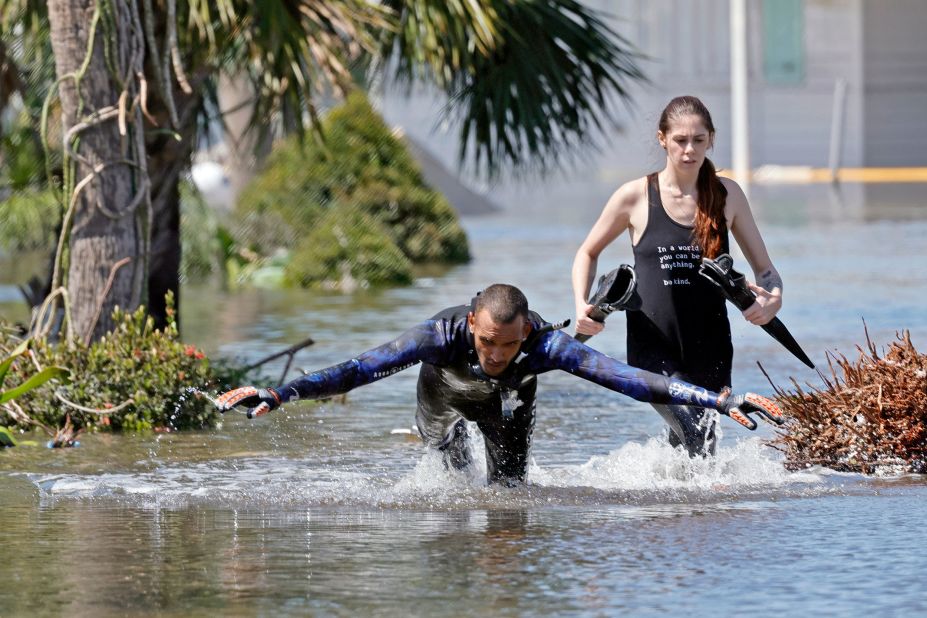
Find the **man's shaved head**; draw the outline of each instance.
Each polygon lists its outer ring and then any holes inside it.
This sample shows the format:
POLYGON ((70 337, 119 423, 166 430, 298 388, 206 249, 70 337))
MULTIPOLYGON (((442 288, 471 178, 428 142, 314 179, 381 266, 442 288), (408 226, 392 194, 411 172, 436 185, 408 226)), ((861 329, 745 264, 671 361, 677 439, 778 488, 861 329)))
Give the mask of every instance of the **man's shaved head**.
POLYGON ((528 301, 522 292, 516 287, 505 284, 493 284, 486 288, 477 296, 473 310, 474 315, 485 309, 493 321, 502 324, 510 323, 520 316, 527 320, 529 316, 528 301))

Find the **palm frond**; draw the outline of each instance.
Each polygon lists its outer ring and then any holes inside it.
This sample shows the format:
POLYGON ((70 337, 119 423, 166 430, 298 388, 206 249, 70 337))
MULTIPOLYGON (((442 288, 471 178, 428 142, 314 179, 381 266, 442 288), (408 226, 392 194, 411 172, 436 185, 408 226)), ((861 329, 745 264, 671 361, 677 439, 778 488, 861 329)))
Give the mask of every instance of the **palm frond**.
MULTIPOLYGON (((460 129, 460 158, 490 177, 507 168, 552 167, 578 152, 591 150, 593 136, 616 124, 616 101, 629 101, 631 84, 645 79, 639 65, 642 56, 609 26, 603 15, 574 0, 270 0, 176 0, 179 56, 197 96, 212 101, 220 73, 249 80, 253 93, 252 127, 301 131, 318 126, 319 110, 354 86, 360 70, 389 71, 401 83, 430 82, 448 97, 444 117, 460 129)), ((40 0, 0 0, 0 41, 5 83, 0 98, 16 86, 15 78, 29 77, 28 92, 47 92, 47 88, 29 86, 54 82, 54 66, 47 48, 47 8, 40 0), (15 28, 21 41, 33 41, 30 48, 11 48, 15 28)), ((147 52, 164 55, 164 48, 147 52)))
POLYGON ((386 3, 399 13, 401 28, 384 39, 384 57, 393 57, 399 82, 426 78, 449 96, 444 116, 460 129, 460 161, 473 163, 477 171, 491 177, 505 167, 522 168, 533 164, 542 169, 553 167, 571 155, 594 146, 593 135, 615 125, 615 103, 619 100, 629 101, 632 82, 647 81, 638 63, 643 57, 605 22, 600 14, 574 0, 474 0, 443 3, 436 0, 392 0, 386 3), (480 17, 449 32, 442 30, 442 23, 454 9, 459 20, 480 17), (488 43, 478 33, 491 33, 488 43))
POLYGON ((400 22, 396 29, 385 32, 381 42, 381 59, 385 67, 391 63, 398 78, 408 82, 420 80, 431 81, 444 90, 452 88, 461 75, 474 74, 478 68, 478 58, 489 56, 500 42, 499 19, 496 6, 505 3, 492 0, 386 0, 383 4, 394 12, 400 22))
POLYGON ((380 32, 391 27, 390 12, 373 0, 267 0, 260 3, 232 0, 190 0, 191 27, 198 41, 208 52, 203 61, 215 64, 215 69, 230 75, 247 77, 255 94, 251 126, 267 128, 270 118, 283 119, 289 129, 300 131, 317 125, 317 104, 328 97, 340 98, 354 84, 351 67, 362 55, 375 53, 380 32))

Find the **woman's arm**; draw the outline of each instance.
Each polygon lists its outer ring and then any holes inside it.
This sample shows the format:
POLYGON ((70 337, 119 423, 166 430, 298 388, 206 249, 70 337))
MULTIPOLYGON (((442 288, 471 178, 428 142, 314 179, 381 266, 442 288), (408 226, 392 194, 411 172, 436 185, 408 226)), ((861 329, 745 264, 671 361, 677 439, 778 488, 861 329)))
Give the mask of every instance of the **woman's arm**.
POLYGON ((588 314, 592 307, 586 302, 596 273, 598 258, 602 251, 621 234, 630 227, 633 209, 639 198, 640 191, 637 185, 641 181, 634 181, 624 184, 611 196, 598 219, 575 255, 572 270, 572 283, 576 313, 576 332, 591 335, 599 333, 604 327, 603 323, 591 319, 588 314))
POLYGON ((721 180, 728 192, 726 207, 726 212, 730 229, 753 271, 756 283, 749 283, 750 288, 756 295, 756 302, 743 311, 744 318, 753 323, 759 325, 768 323, 781 308, 783 283, 780 275, 772 263, 744 192, 736 182, 726 178, 721 180))

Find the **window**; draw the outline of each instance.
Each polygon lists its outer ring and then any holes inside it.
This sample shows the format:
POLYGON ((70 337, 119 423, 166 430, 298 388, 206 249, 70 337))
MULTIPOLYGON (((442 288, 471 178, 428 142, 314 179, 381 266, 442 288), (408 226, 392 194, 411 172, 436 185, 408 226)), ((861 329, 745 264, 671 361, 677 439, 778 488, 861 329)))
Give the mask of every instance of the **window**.
POLYGON ((778 85, 798 85, 804 80, 805 64, 803 37, 804 25, 803 10, 804 0, 762 0, 763 72, 767 83, 778 85))

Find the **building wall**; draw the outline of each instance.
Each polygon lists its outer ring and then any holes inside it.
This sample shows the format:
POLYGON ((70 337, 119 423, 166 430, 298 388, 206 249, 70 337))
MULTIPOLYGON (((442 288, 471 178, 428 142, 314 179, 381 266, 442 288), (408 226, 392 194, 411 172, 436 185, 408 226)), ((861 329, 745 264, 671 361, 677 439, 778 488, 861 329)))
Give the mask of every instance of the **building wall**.
MULTIPOLYGON (((779 3, 783 0, 747 0, 751 162, 754 167, 766 164, 828 166, 837 79, 844 79, 847 86, 840 137, 839 163, 844 166, 898 166, 927 165, 927 71, 927 0, 804 0, 801 4, 803 67, 801 79, 793 84, 778 83, 764 68, 764 3, 779 3)), ((689 93, 702 97, 712 110, 719 137, 714 156, 721 165, 730 165, 730 65, 729 0, 594 0, 588 4, 624 18, 617 29, 651 58, 645 64, 654 85, 635 97, 644 115, 631 119, 652 127, 654 109, 676 94, 689 93)), ((647 135, 630 132, 637 147, 653 132, 648 128, 647 135)))
MULTIPOLYGON (((861 0, 804 0, 800 8, 802 43, 802 77, 795 83, 782 83, 764 69, 764 0, 747 0, 748 22, 749 118, 751 163, 754 167, 765 164, 826 166, 828 161, 836 79, 843 78, 848 83, 841 162, 845 165, 862 165, 862 103, 861 0)), ((619 31, 651 58, 645 65, 654 83, 644 96, 637 96, 640 108, 659 108, 675 94, 690 93, 702 97, 711 110, 719 132, 714 157, 720 165, 730 166, 730 0, 659 0, 623 0, 589 3, 627 18, 619 31)))
POLYGON ((884 0, 879 2, 864 2, 864 30, 863 49, 865 80, 865 164, 871 166, 927 166, 927 83, 927 3, 923 0, 884 0))
POLYGON ((755 166, 764 164, 828 166, 835 102, 835 92, 838 79, 846 80, 846 96, 843 103, 842 145, 839 163, 845 166, 861 166, 863 152, 862 111, 861 8, 861 0, 805 0, 803 14, 804 74, 800 83, 785 85, 770 83, 761 70, 754 74, 752 93, 756 101, 753 138, 751 142, 755 166))

